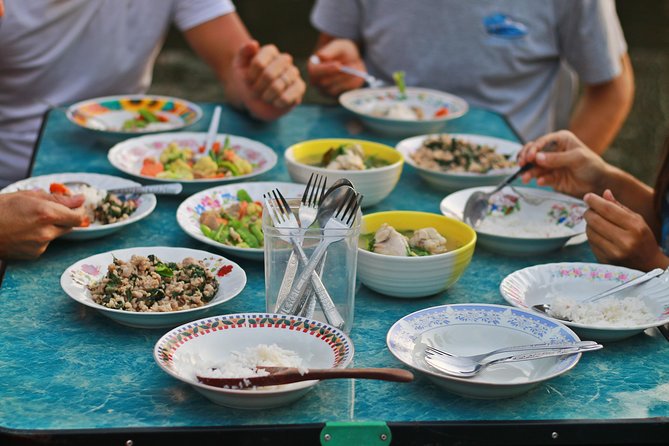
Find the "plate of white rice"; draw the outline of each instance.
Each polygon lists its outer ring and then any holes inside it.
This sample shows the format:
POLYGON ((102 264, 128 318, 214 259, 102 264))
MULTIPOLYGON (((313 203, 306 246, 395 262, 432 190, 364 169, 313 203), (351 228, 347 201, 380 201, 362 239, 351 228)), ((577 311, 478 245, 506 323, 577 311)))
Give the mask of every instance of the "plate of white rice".
MULTIPOLYGON (((477 243, 489 250, 507 255, 522 255, 543 253, 559 249, 573 239, 585 234, 586 224, 583 215, 587 208, 586 204, 582 201, 553 191, 527 187, 508 187, 491 197, 484 219, 475 229, 477 233, 477 243)), ((440 204, 442 214, 463 220, 463 211, 469 197, 477 191, 490 192, 495 187, 475 187, 456 192, 445 197, 440 204)), ((581 243, 586 239, 581 237, 581 243)))
POLYGON ((194 389, 216 404, 239 409, 267 409, 291 403, 302 397, 319 382, 314 380, 267 387, 255 387, 243 389, 214 387, 201 383, 196 376, 208 377, 243 378, 262 376, 264 372, 256 367, 265 366, 296 367, 306 372, 311 368, 345 368, 351 363, 354 353, 353 344, 345 333, 324 323, 296 316, 260 313, 223 315, 199 320, 178 327, 165 334, 155 345, 154 358, 162 370, 176 379, 191 385, 194 389))
POLYGON ((669 275, 665 274, 644 284, 626 289, 620 292, 593 302, 582 303, 583 299, 614 287, 621 283, 643 275, 641 271, 617 266, 592 263, 554 263, 534 266, 519 270, 507 276, 500 285, 500 292, 506 301, 519 308, 529 308, 538 304, 549 304, 551 308, 549 316, 571 319, 562 323, 573 328, 582 338, 600 341, 612 341, 626 338, 650 328, 669 323, 669 275))
POLYGON ((102 223, 94 218, 94 211, 107 195, 107 189, 141 186, 137 182, 110 175, 78 172, 79 173, 61 173, 31 177, 12 184, 3 189, 0 193, 9 193, 24 190, 43 190, 49 194, 51 184, 57 183, 62 184, 76 182, 86 183, 91 187, 80 187, 72 190, 72 194, 83 194, 85 199, 84 206, 91 222, 90 226, 74 228, 68 233, 60 238, 74 240, 84 240, 102 237, 117 231, 129 225, 137 222, 150 215, 156 207, 157 201, 155 194, 143 194, 132 198, 137 208, 124 218, 110 223, 102 223))

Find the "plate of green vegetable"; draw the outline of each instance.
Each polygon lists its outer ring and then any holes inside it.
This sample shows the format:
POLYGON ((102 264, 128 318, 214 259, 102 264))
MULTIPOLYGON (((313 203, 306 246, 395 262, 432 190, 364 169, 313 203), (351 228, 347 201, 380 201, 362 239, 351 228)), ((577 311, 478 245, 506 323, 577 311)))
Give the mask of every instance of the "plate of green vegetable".
POLYGON ((113 166, 126 173, 141 179, 145 182, 181 182, 185 193, 193 193, 208 187, 220 184, 241 181, 263 174, 275 166, 277 162, 277 156, 271 148, 257 141, 238 136, 218 134, 210 150, 206 151, 204 145, 206 133, 197 132, 176 132, 142 136, 125 140, 115 145, 108 153, 108 159, 113 166))
POLYGON ((177 223, 190 236, 204 243, 214 246, 227 253, 244 259, 259 260, 264 259, 264 239, 262 231, 262 204, 263 194, 278 188, 286 198, 300 198, 305 186, 301 184, 281 182, 248 182, 221 186, 208 189, 191 196, 181 203, 177 211, 177 223))
POLYGON ((71 122, 87 129, 103 132, 121 134, 143 134, 177 130, 182 129, 197 122, 202 116, 202 110, 196 105, 188 101, 174 97, 151 95, 125 95, 121 96, 111 96, 85 100, 72 105, 67 109, 66 115, 71 122))

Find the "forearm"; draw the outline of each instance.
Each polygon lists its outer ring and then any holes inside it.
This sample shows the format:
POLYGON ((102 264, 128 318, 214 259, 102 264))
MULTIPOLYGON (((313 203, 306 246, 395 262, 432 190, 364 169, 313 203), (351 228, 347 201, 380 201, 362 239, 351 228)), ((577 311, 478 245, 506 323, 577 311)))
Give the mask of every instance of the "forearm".
POLYGON ((630 111, 634 96, 634 76, 629 58, 627 54, 621 56, 621 74, 609 82, 602 84, 586 86, 572 116, 569 128, 576 135, 589 147, 600 154, 605 151, 616 136, 630 111))

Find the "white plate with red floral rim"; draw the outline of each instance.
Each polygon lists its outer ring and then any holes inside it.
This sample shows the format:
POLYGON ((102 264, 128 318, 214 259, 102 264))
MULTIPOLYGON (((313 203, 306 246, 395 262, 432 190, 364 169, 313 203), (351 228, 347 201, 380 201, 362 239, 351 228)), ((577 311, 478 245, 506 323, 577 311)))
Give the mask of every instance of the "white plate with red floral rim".
POLYGON ((262 207, 263 195, 277 187, 285 198, 301 198, 305 186, 302 184, 282 182, 250 182, 248 183, 238 183, 211 188, 200 192, 191 196, 182 202, 178 208, 176 216, 179 226, 190 236, 197 240, 215 247, 231 255, 252 260, 262 260, 264 256, 264 248, 247 248, 234 246, 222 243, 207 236, 202 232, 200 224, 200 217, 203 212, 219 209, 237 202, 237 192, 244 189, 253 200, 260 202, 262 207))
POLYGON ((204 251, 185 248, 165 247, 139 247, 111 251, 94 255, 76 262, 65 270, 60 281, 62 289, 75 301, 98 311, 105 316, 121 324, 139 328, 167 328, 200 318, 213 310, 220 311, 221 305, 237 296, 244 289, 247 280, 245 272, 238 264, 221 256, 204 251), (136 312, 106 307, 94 300, 88 286, 102 279, 107 274, 109 265, 116 259, 127 261, 134 255, 145 256, 154 255, 163 262, 181 262, 188 257, 202 261, 206 270, 212 273, 218 284, 217 292, 210 301, 199 307, 181 310, 164 312, 136 312))
POLYGON ((229 139, 229 146, 239 156, 251 163, 253 169, 251 173, 237 176, 229 176, 217 178, 181 179, 159 178, 141 173, 145 158, 159 159, 161 154, 171 143, 175 143, 181 148, 186 148, 192 150, 196 158, 207 156, 201 152, 207 133, 177 132, 142 136, 125 140, 117 144, 108 151, 108 159, 113 166, 125 173, 140 179, 144 182, 180 182, 183 186, 183 193, 193 193, 216 185, 247 180, 265 173, 275 166, 278 158, 276 154, 270 147, 257 141, 239 136, 221 134, 217 135, 215 141, 224 146, 227 137, 229 139))
POLYGON ((220 388, 200 383, 196 376, 207 376, 213 364, 224 362, 230 355, 242 353, 249 348, 253 349, 259 345, 275 346, 298 355, 304 368, 345 368, 351 363, 354 353, 352 341, 341 331, 324 323, 296 316, 259 313, 247 313, 216 316, 195 321, 176 328, 164 335, 155 345, 154 358, 161 369, 173 377, 189 385, 214 403, 228 407, 244 409, 267 409, 291 403, 303 396, 316 385, 319 381, 307 381, 276 386, 244 389, 220 388))
MULTIPOLYGON (((577 303, 582 299, 606 290, 644 274, 640 271, 619 266, 590 263, 571 262, 536 265, 516 271, 507 276, 500 284, 500 292, 506 301, 519 308, 528 309, 537 304, 551 304, 557 297, 570 298, 577 303)), ((592 323, 585 323, 562 321, 586 339, 605 342, 619 340, 638 334, 646 329, 669 323, 669 274, 665 274, 636 287, 626 289, 617 296, 610 298, 639 297, 648 310, 649 317, 646 323, 631 319, 627 321, 592 323)), ((615 314, 611 311, 607 310, 604 305, 604 314, 615 314)))

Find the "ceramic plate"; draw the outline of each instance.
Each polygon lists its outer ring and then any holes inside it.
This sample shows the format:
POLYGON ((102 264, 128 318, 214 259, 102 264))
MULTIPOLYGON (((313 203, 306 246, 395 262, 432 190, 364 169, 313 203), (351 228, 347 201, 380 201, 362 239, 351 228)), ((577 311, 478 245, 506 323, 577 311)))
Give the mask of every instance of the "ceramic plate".
MULTIPOLYGON (((571 238, 585 233, 586 224, 582 217, 586 209, 585 203, 571 197, 547 190, 523 187, 506 188, 492 198, 485 218, 476 229, 478 244, 492 251, 507 255, 521 255, 542 253, 558 249, 565 245, 571 238), (531 203, 520 197, 516 191, 520 191, 531 203)), ((449 195, 442 200, 440 207, 443 214, 462 220, 463 210, 470 195, 477 191, 490 192, 494 187, 479 187, 462 190, 449 195)))
MULTIPOLYGON (((591 263, 556 263, 529 267, 517 271, 507 276, 500 285, 500 292, 506 301, 517 307, 526 309, 536 304, 551 303, 558 297, 571 297, 576 301, 609 289, 623 282, 642 275, 641 271, 616 266, 591 263)), ((610 341, 622 339, 635 335, 647 328, 654 327, 669 323, 669 275, 666 274, 645 284, 621 292, 620 297, 637 296, 641 298, 651 312, 652 319, 642 324, 630 322, 613 327, 598 326, 573 322, 563 322, 585 338, 601 341, 610 341)))
MULTIPOLYGON (((424 140, 434 135, 422 135, 401 140, 395 148, 402 153, 407 163, 417 169, 420 176, 431 185, 439 189, 453 191, 471 187, 495 185, 499 183, 517 168, 497 169, 484 173, 462 172, 445 172, 433 170, 418 166, 412 156, 421 146, 424 140)), ((514 160, 522 145, 518 143, 503 139, 480 135, 466 134, 449 134, 449 136, 475 144, 494 147, 496 152, 504 155, 508 155, 510 159, 514 160)))
MULTIPOLYGON (((98 189, 108 189, 122 187, 140 186, 139 183, 118 177, 108 175, 88 173, 61 173, 27 178, 6 187, 0 193, 7 193, 22 190, 42 189, 48 193, 51 183, 64 183, 72 181, 80 181, 85 182, 98 189)), ((128 225, 135 223, 148 216, 154 210, 157 201, 154 194, 144 194, 138 197, 138 208, 126 220, 105 225, 93 222, 89 227, 75 228, 60 238, 78 240, 92 239, 108 235, 123 228, 128 225)))
POLYGON ((162 247, 140 247, 110 251, 95 255, 81 260, 67 268, 61 277, 61 287, 75 301, 99 311, 104 315, 122 324, 139 328, 163 328, 172 327, 202 317, 211 310, 219 310, 221 305, 238 295, 246 285, 246 274, 239 265, 223 257, 208 252, 184 248, 162 247), (218 292, 211 301, 201 307, 169 312, 133 312, 109 308, 96 303, 87 287, 93 282, 101 279, 106 275, 108 265, 112 263, 114 258, 129 261, 132 255, 148 256, 153 254, 164 262, 179 262, 188 257, 203 261, 209 271, 215 273, 219 286, 218 292))
POLYGON ((199 219, 201 214, 206 211, 221 208, 237 201, 237 192, 241 189, 245 190, 254 200, 262 202, 263 194, 273 189, 278 188, 286 198, 297 198, 302 196, 305 186, 300 184, 277 182, 256 182, 254 183, 239 183, 211 188, 193 195, 181 203, 177 211, 177 221, 180 227, 190 236, 204 243, 214 246, 231 255, 252 260, 262 260, 264 256, 264 248, 242 248, 223 244, 204 235, 201 230, 199 219))
POLYGON ((158 159, 169 144, 174 142, 183 147, 188 147, 198 154, 198 150, 204 143, 206 133, 179 132, 144 136, 126 140, 114 146, 108 153, 108 159, 113 166, 125 173, 149 182, 180 182, 184 188, 184 193, 193 193, 206 188, 225 183, 244 181, 262 174, 273 168, 277 162, 277 156, 271 148, 259 142, 250 139, 237 136, 221 134, 217 135, 216 141, 223 145, 227 136, 230 138, 230 144, 237 154, 251 163, 254 168, 252 173, 235 177, 213 178, 186 180, 162 179, 141 174, 142 165, 145 158, 152 157, 158 159))
POLYGON ((451 94, 435 90, 413 87, 406 87, 406 98, 400 97, 397 87, 385 87, 383 88, 365 88, 353 90, 345 93, 339 97, 339 101, 342 106, 355 114, 369 127, 380 132, 393 135, 412 135, 438 132, 448 120, 460 117, 468 111, 468 104, 464 99, 451 94), (422 110, 423 119, 418 119, 414 117, 406 118, 397 118, 381 116, 390 107, 412 108, 422 110))
POLYGON ((67 109, 66 114, 69 120, 77 125, 91 130, 121 134, 138 134, 177 130, 192 125, 202 117, 202 110, 196 105, 185 100, 171 97, 150 95, 125 95, 123 96, 112 96, 85 100, 72 105, 67 109), (137 117, 140 109, 148 110, 158 116, 161 121, 143 128, 131 129, 124 129, 123 126, 126 121, 137 117))
POLYGON ((298 353, 305 368, 346 368, 350 363, 354 354, 353 343, 344 333, 323 323, 295 316, 257 313, 226 315, 203 319, 178 327, 164 335, 155 345, 154 358, 163 371, 177 379, 191 385, 196 390, 215 403, 233 408, 254 409, 266 409, 290 403, 300 398, 315 386, 319 381, 308 381, 284 385, 252 389, 224 389, 203 384, 197 381, 196 375, 205 373, 212 363, 221 362, 233 352, 242 352, 246 349, 261 344, 270 345, 274 344, 283 349, 298 353))
POLYGON ((579 342, 579 338, 574 332, 561 323, 525 310, 499 305, 473 304, 458 304, 438 306, 421 310, 403 317, 392 326, 387 335, 387 345, 391 353, 403 363, 421 372, 442 388, 463 396, 477 398, 498 398, 515 396, 525 392, 540 383, 565 373, 576 365, 580 358, 580 353, 534 360, 492 365, 471 378, 459 378, 443 374, 426 363, 424 357, 425 346, 433 346, 456 355, 474 355, 509 346, 542 343, 579 342))

